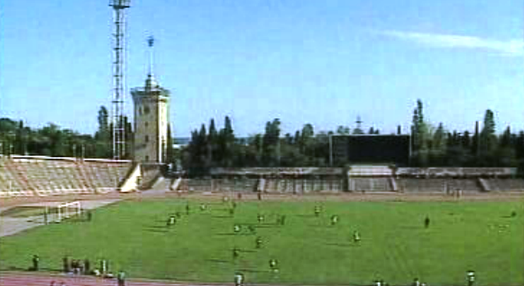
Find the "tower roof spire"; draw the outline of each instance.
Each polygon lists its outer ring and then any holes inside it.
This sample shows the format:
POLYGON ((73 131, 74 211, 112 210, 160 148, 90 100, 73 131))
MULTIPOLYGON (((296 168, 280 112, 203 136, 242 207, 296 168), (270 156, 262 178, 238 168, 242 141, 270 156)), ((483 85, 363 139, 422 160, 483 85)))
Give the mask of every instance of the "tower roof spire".
POLYGON ((152 35, 148 37, 147 42, 148 44, 150 57, 149 62, 149 67, 148 76, 153 76, 153 55, 154 57, 153 48, 155 40, 153 36, 152 35))
POLYGON ((152 35, 147 38, 147 42, 149 49, 149 68, 147 77, 146 82, 146 87, 149 88, 155 88, 159 86, 154 77, 153 68, 154 64, 154 52, 153 47, 155 42, 155 38, 152 35))

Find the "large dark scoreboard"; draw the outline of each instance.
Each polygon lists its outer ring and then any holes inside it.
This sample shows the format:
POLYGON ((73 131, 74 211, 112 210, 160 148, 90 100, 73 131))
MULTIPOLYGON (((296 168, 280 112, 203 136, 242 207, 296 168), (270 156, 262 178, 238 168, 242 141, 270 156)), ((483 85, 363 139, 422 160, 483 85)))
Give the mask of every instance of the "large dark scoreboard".
POLYGON ((410 135, 332 135, 331 142, 333 161, 334 165, 341 166, 348 164, 368 164, 366 163, 395 164, 398 166, 408 166, 410 154, 410 135))

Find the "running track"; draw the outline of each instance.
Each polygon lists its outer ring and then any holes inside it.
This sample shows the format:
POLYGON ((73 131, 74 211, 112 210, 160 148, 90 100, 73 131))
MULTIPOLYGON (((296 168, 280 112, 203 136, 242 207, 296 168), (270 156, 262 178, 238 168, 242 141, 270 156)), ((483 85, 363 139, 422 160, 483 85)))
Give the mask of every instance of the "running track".
MULTIPOLYGON (((117 282, 116 279, 105 279, 93 277, 65 275, 43 275, 20 273, 0 272, 0 286, 50 286, 52 281, 55 281, 55 286, 60 286, 60 282, 65 282, 67 286, 116 286, 117 282)), ((144 280, 131 280, 126 282, 126 286, 144 286, 148 285, 155 286, 188 286, 187 284, 171 283, 162 281, 144 280)), ((199 284, 195 283, 195 285, 202 286, 231 286, 233 283, 229 285, 221 284, 199 284)))

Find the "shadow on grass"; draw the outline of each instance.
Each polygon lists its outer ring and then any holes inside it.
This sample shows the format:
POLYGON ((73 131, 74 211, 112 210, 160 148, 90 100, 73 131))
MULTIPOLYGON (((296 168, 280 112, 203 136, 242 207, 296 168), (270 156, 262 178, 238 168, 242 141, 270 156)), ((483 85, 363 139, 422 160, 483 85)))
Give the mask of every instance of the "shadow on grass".
POLYGON ((25 268, 13 266, 9 266, 5 268, 10 271, 29 271, 34 272, 36 271, 29 270, 29 267, 25 268))
POLYGON ((275 228, 279 225, 273 224, 275 223, 269 224, 271 223, 267 223, 265 224, 253 225, 257 227, 255 228, 275 228))
POLYGON ((359 245, 352 243, 325 243, 324 245, 332 246, 343 247, 356 247, 359 245))
POLYGON ((238 269, 239 271, 249 273, 271 273, 271 271, 266 270, 250 269, 242 268, 244 269, 238 269))
POLYGON ((233 218, 233 216, 228 216, 230 215, 226 216, 215 215, 211 217, 213 218, 217 218, 221 219, 226 218, 233 218))
POLYGON ((241 234, 229 233, 218 233, 214 235, 221 236, 232 236, 239 235, 241 234))
POLYGON ((425 229, 424 226, 399 226, 399 228, 404 229, 416 230, 417 229, 425 229))
POLYGON ((253 250, 243 249, 239 249, 240 252, 251 253, 255 253, 258 251, 253 250))
POLYGON ((147 228, 143 229, 147 232, 160 233, 166 233, 170 232, 169 229, 164 228, 166 227, 155 227, 153 228, 147 228))
POLYGON ((230 261, 229 260, 219 259, 207 259, 204 261, 215 263, 230 263, 230 261))
POLYGON ((317 217, 313 214, 294 214, 296 215, 291 215, 293 216, 307 218, 316 218, 320 219, 321 217, 322 216, 317 217))

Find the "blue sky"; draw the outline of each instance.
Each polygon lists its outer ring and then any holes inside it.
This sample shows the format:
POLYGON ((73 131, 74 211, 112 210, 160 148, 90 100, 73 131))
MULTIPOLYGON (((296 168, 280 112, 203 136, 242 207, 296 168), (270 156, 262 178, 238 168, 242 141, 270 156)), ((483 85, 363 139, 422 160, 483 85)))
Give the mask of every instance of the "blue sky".
MULTIPOLYGON (((475 120, 481 120, 487 107, 495 111, 499 131, 507 125, 524 130, 524 41, 524 2, 515 0, 447 0, 431 1, 409 0, 377 0, 373 1, 333 0, 134 0, 128 12, 128 88, 142 85, 146 75, 148 60, 146 38, 152 33, 157 39, 155 50, 155 73, 162 86, 172 90, 171 120, 176 136, 188 136, 191 131, 214 116, 221 125, 225 115, 231 115, 236 133, 243 136, 263 131, 266 121, 280 117, 284 132, 293 132, 305 123, 312 123, 316 130, 333 130, 339 125, 353 125, 357 115, 361 116, 366 129, 373 126, 389 134, 400 123, 407 131, 417 97, 425 103, 427 118, 434 123, 442 122, 450 129, 472 129, 475 120)), ((96 115, 100 105, 111 106, 111 52, 112 12, 106 0, 57 0, 33 1, 5 0, 0 2, 0 116, 24 120, 34 127, 54 122, 64 127, 90 133, 97 129, 96 115)), ((132 97, 127 96, 126 111, 132 116, 132 97)))

